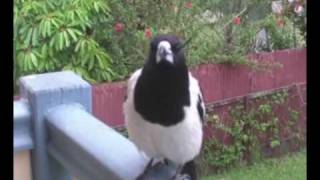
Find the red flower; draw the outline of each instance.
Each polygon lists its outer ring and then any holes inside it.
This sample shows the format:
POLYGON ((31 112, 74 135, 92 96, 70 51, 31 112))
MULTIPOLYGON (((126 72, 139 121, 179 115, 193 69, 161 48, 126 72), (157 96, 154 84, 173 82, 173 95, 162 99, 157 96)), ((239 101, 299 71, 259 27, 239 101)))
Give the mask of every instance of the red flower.
POLYGON ((149 39, 153 38, 152 37, 152 32, 151 28, 147 27, 149 28, 146 28, 144 32, 144 36, 149 39))
POLYGON ((124 24, 119 22, 117 22, 114 27, 114 30, 118 33, 122 32, 124 29, 124 24))
POLYGON ((234 18, 233 21, 234 24, 239 25, 241 22, 241 20, 239 16, 238 16, 234 18))
POLYGON ((301 16, 303 11, 303 6, 299 4, 297 4, 294 8, 294 12, 299 16, 301 16))
POLYGON ((284 26, 285 22, 283 19, 278 19, 277 22, 277 26, 281 28, 284 26))
POLYGON ((185 8, 191 9, 192 7, 192 2, 187 2, 184 4, 185 8))

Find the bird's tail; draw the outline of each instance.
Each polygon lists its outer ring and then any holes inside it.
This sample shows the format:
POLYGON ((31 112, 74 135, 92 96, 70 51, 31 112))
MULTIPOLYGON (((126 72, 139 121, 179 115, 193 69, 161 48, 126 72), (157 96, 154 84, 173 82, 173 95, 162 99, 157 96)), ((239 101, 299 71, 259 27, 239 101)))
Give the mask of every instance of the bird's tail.
POLYGON ((188 162, 183 166, 182 172, 181 170, 181 174, 186 174, 190 176, 191 178, 191 180, 197 180, 196 164, 195 164, 194 160, 192 160, 188 162))

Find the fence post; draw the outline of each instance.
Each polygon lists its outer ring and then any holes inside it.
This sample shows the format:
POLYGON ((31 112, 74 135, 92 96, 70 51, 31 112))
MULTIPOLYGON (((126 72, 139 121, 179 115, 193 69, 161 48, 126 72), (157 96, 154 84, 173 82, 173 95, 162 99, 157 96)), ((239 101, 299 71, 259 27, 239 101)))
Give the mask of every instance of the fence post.
POLYGON ((92 103, 91 86, 77 75, 69 71, 59 72, 25 76, 20 79, 20 93, 23 98, 28 99, 31 108, 32 118, 31 122, 33 131, 34 147, 32 151, 32 162, 33 180, 72 180, 71 176, 63 166, 52 157, 49 154, 47 150, 47 145, 48 139, 45 122, 45 115, 49 109, 61 104, 72 103, 72 102, 81 104, 87 111, 91 113, 92 103))

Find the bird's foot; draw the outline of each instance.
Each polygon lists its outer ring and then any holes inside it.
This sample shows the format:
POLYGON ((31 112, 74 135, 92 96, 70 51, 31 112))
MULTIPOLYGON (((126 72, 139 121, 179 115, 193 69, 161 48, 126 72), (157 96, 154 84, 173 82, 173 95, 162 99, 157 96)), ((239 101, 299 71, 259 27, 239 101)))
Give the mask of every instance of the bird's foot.
POLYGON ((154 160, 152 157, 146 166, 144 170, 136 179, 137 180, 142 180, 145 175, 146 175, 148 171, 153 165, 154 160))
POLYGON ((176 176, 175 179, 176 180, 192 180, 191 176, 186 174, 181 174, 183 175, 180 174, 176 176))
POLYGON ((171 179, 172 180, 181 180, 183 179, 179 179, 181 175, 180 174, 182 170, 183 166, 178 166, 178 167, 175 174, 171 179))
POLYGON ((168 165, 167 162, 167 160, 162 158, 158 159, 153 159, 152 165, 153 166, 151 167, 156 166, 160 164, 164 164, 168 165))

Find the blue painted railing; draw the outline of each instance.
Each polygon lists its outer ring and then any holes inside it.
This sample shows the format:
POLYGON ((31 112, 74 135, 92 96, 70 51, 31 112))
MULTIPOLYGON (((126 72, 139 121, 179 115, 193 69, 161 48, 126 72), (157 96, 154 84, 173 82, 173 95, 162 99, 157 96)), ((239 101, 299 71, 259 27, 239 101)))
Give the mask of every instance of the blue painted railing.
MULTIPOLYGON (((14 102, 14 153, 26 150, 31 150, 31 161, 34 180, 70 180, 74 178, 86 180, 117 180, 121 179, 128 180, 134 179, 142 172, 148 161, 146 157, 141 154, 132 142, 113 129, 109 127, 91 115, 92 103, 91 85, 72 72, 59 72, 25 76, 20 79, 20 89, 21 99, 14 102)), ((149 171, 144 179, 165 179, 170 178, 173 174, 173 170, 167 167, 158 167, 149 171)))

